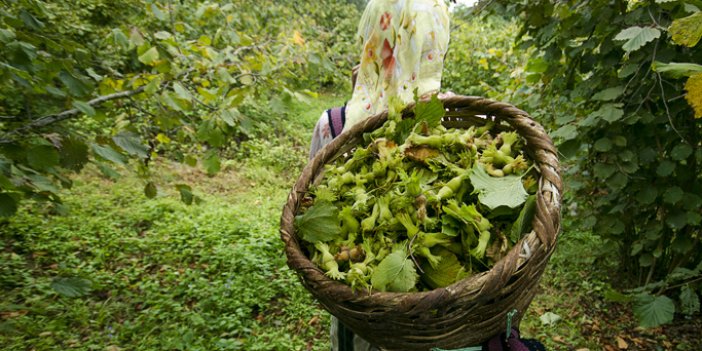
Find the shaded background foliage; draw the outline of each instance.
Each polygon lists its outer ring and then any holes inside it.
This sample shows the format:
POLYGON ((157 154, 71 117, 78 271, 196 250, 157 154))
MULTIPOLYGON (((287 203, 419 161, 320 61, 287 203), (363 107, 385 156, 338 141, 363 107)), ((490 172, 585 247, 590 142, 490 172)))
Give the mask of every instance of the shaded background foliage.
POLYGON ((537 98, 523 101, 531 113, 551 128, 565 159, 569 193, 567 205, 582 227, 591 230, 604 239, 600 260, 619 260, 616 285, 629 293, 617 299, 634 299, 637 313, 643 325, 652 326, 671 321, 675 312, 690 315, 699 312, 699 294, 702 288, 702 253, 700 249, 702 213, 702 152, 700 119, 695 119, 695 100, 700 94, 686 86, 701 66, 702 46, 698 45, 702 21, 700 1, 545 1, 493 2, 492 12, 517 16, 521 25, 518 47, 536 49, 526 65, 527 81, 540 88, 533 92, 537 98), (684 63, 696 68, 668 70, 670 63, 684 63), (689 25, 689 38, 679 39, 680 27, 689 25))

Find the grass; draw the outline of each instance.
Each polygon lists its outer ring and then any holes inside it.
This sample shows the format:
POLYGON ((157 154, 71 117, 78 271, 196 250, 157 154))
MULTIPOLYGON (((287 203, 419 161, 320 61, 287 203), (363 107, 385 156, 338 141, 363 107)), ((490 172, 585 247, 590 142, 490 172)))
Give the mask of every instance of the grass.
MULTIPOLYGON (((268 139, 245 140, 226 162, 222 171, 211 178, 198 169, 161 161, 151 168, 160 193, 152 200, 143 196, 144 181, 127 170, 117 182, 106 180, 91 168, 74 178, 74 187, 62 195, 69 212, 62 216, 48 215, 46 205, 30 204, 0 226, 0 348, 7 350, 329 350, 329 316, 300 284, 296 275, 287 268, 278 229, 280 212, 290 187, 307 159, 307 145, 314 123, 323 109, 342 103, 340 98, 324 95, 309 105, 295 104, 284 120, 271 128, 268 139), (188 183, 200 201, 190 206, 181 203, 174 184, 188 183)), ((638 331, 627 306, 608 302, 601 297, 607 289, 605 264, 595 261, 599 240, 589 234, 565 230, 544 277, 540 293, 524 316, 521 327, 525 336, 541 339, 550 350, 602 350, 622 339, 633 350, 656 350, 655 344, 666 350, 693 350, 695 345, 666 336, 665 329, 638 331), (548 324, 540 320, 545 314, 553 317, 548 324)))

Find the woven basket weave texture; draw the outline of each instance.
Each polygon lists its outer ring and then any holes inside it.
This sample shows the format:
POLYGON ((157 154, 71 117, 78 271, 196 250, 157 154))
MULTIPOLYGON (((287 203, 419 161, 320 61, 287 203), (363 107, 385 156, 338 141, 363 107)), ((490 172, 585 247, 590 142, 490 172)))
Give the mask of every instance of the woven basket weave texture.
POLYGON ((516 326, 536 294, 540 278, 555 247, 560 227, 560 207, 562 186, 556 149, 541 125, 532 120, 527 113, 511 105, 479 97, 455 96, 442 99, 447 112, 443 122, 446 127, 464 128, 485 122, 483 116, 507 123, 507 127, 516 130, 526 142, 525 150, 534 162, 539 173, 537 200, 532 232, 526 235, 499 261, 488 271, 468 277, 450 286, 425 292, 402 293, 354 291, 347 285, 330 279, 304 254, 293 225, 294 218, 309 187, 321 173, 325 165, 360 144, 364 133, 377 129, 387 120, 387 112, 370 117, 341 134, 315 156, 304 169, 291 191, 281 217, 281 237, 284 242, 289 267, 297 272, 303 284, 323 306, 357 334, 372 343, 388 350, 428 350, 435 347, 449 349, 476 345, 505 330, 506 315, 515 308, 519 312, 513 321, 516 326))

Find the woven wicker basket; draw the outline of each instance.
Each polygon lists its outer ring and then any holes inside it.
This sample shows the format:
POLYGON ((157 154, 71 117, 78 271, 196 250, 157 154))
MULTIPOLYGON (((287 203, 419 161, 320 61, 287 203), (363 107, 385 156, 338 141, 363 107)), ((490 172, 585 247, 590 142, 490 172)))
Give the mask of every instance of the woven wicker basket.
POLYGON ((518 325, 521 316, 535 296, 540 278, 555 247, 560 225, 560 203, 562 186, 556 150, 543 128, 522 111, 511 105, 477 97, 456 96, 442 99, 447 111, 443 124, 448 127, 463 128, 483 123, 486 119, 475 116, 485 115, 507 123, 505 127, 516 130, 526 141, 526 151, 534 161, 540 174, 536 208, 532 231, 521 239, 504 258, 497 262, 491 270, 468 277, 450 286, 426 292, 402 293, 353 291, 349 286, 330 279, 305 256, 293 226, 294 217, 309 186, 322 171, 323 166, 361 143, 363 133, 376 129, 387 120, 387 112, 375 115, 345 131, 317 154, 304 169, 293 187, 283 211, 281 221, 281 235, 290 267, 298 273, 303 284, 323 306, 357 334, 372 343, 388 350, 428 350, 434 347, 448 349, 476 345, 505 330, 507 313, 514 309, 519 312, 513 321, 513 325, 518 325))

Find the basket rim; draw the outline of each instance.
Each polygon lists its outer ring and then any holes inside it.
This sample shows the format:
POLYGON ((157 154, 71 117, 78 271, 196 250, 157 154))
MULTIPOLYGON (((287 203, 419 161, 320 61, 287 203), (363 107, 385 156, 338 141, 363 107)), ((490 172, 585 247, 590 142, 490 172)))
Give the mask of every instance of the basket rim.
MULTIPOLYGON (((301 250, 300 239, 294 229, 293 222, 300 200, 321 168, 344 152, 345 147, 357 145, 364 133, 378 128, 387 120, 388 112, 384 111, 372 116, 344 131, 321 150, 305 167, 290 193, 281 215, 281 238, 285 243, 285 250, 289 267, 299 274, 305 287, 318 298, 324 298, 324 293, 313 287, 321 286, 334 291, 334 299, 369 308, 377 304, 414 307, 418 304, 450 304, 468 290, 472 291, 479 287, 478 295, 487 298, 499 291, 507 280, 528 265, 542 263, 550 257, 560 231, 560 206, 562 187, 556 149, 543 127, 523 111, 510 104, 476 96, 456 95, 439 99, 449 111, 470 115, 481 114, 506 122, 520 134, 534 150, 536 164, 540 174, 537 195, 537 213, 533 221, 533 230, 522 238, 510 250, 507 255, 494 264, 489 270, 471 275, 449 286, 421 292, 404 292, 358 291, 343 283, 327 277, 301 250), (525 243, 530 246, 531 257, 524 259, 520 254, 525 243)), ((411 113, 414 104, 409 104, 402 113, 411 113)))

